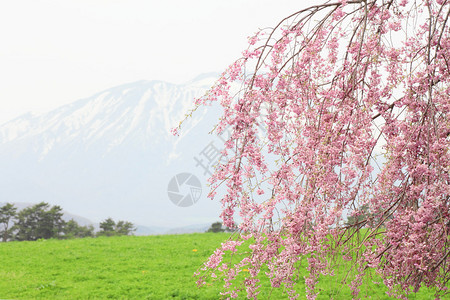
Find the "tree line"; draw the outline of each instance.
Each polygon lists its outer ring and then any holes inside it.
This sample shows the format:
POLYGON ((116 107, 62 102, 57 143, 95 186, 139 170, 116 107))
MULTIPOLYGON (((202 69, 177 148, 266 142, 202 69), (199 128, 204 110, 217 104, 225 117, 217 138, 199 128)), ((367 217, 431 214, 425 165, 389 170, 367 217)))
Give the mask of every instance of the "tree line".
POLYGON ((212 223, 212 224, 208 230, 206 232, 218 233, 223 232, 235 232, 237 229, 237 225, 235 225, 232 227, 227 227, 222 224, 222 222, 218 221, 219 222, 212 223))
POLYGON ((0 238, 3 242, 10 241, 34 241, 40 239, 48 239, 52 238, 61 239, 81 238, 86 237, 107 236, 130 235, 136 230, 132 222, 124 221, 115 222, 112 218, 108 218, 99 224, 100 230, 96 233, 92 225, 84 226, 79 224, 73 219, 67 221, 63 220, 63 214, 61 206, 50 206, 48 203, 42 202, 23 209, 19 211, 13 204, 8 203, 0 208, 0 238))

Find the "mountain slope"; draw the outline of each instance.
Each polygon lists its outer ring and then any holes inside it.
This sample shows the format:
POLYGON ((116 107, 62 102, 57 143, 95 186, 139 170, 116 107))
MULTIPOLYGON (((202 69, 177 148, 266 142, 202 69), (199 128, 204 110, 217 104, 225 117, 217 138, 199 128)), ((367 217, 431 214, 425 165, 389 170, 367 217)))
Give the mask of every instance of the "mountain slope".
POLYGON ((219 209, 217 203, 206 200, 206 171, 193 159, 212 143, 219 146, 221 141, 208 134, 219 115, 217 109, 213 107, 196 112, 183 129, 183 135, 179 137, 171 136, 170 129, 178 124, 193 103, 194 98, 200 96, 214 81, 214 77, 209 75, 200 77, 184 85, 176 85, 159 81, 141 81, 115 87, 41 115, 26 114, 0 126, 0 202, 38 202, 43 201, 58 205, 72 212, 97 222, 107 217, 122 219, 149 226, 174 227, 216 221, 219 209), (184 172, 194 174, 202 184, 202 192, 199 201, 190 207, 178 207, 171 202, 167 193, 168 184, 175 175, 184 172))

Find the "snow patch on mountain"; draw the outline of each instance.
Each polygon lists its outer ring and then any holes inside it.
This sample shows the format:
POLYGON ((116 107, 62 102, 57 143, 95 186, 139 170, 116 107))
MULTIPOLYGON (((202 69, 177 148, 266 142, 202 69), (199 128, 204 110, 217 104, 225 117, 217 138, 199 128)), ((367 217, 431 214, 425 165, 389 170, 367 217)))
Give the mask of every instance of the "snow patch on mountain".
POLYGON ((208 134, 221 112, 215 107, 201 108, 185 123, 180 137, 174 137, 170 132, 185 116, 186 112, 193 108, 194 99, 203 95, 216 79, 216 74, 206 74, 180 86, 161 81, 140 81, 111 88, 43 114, 26 114, 0 126, 0 188, 4 201, 25 202, 47 202, 61 206, 75 213, 97 221, 111 216, 145 225, 165 226, 169 225, 182 226, 193 224, 195 218, 217 220, 218 204, 207 202, 206 197, 195 207, 183 209, 174 206, 167 198, 167 185, 171 177, 181 172, 195 173, 205 183, 203 196, 207 194, 206 179, 194 159, 214 138, 208 134))

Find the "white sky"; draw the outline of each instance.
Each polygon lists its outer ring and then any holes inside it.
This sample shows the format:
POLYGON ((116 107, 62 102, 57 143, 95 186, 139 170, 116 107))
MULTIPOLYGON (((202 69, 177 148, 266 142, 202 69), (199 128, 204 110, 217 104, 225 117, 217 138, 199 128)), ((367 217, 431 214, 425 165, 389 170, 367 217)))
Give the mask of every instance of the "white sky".
POLYGON ((259 28, 273 26, 285 16, 312 3, 306 0, 221 0, 66 0, 21 0, 5 1, 1 0, 0 8, 0 124, 29 111, 46 111, 117 85, 144 79, 149 80, 157 79, 177 83, 187 82, 203 72, 220 72, 237 58, 246 47, 247 38, 259 28))

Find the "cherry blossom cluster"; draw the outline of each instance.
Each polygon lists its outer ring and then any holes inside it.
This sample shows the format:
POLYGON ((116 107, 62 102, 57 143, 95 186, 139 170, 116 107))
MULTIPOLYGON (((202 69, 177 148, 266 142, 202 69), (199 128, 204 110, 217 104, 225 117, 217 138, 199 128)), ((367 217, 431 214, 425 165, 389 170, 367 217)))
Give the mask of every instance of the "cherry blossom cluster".
POLYGON ((449 22, 450 2, 446 0, 399 1, 395 0, 349 0, 319 4, 292 14, 272 29, 259 32, 249 39, 249 48, 243 52, 243 56, 229 67, 206 95, 196 100, 197 105, 217 104, 223 107, 223 114, 216 128, 217 135, 227 128, 232 128, 232 133, 222 154, 228 158, 217 166, 211 179, 211 198, 219 198, 223 208, 221 216, 226 227, 239 223, 237 238, 224 242, 197 273, 201 285, 210 274, 224 279, 224 296, 234 298, 243 293, 250 298, 258 298, 260 277, 267 276, 274 288, 283 287, 292 300, 306 292, 308 299, 315 299, 319 292, 315 287, 321 276, 335 276, 336 262, 347 261, 350 267, 346 281, 356 299, 364 277, 374 273, 380 275, 391 296, 405 299, 409 293, 417 291, 423 286, 435 287, 437 297, 447 291, 450 259, 450 97, 450 37, 449 22), (307 291, 295 290, 299 280, 305 283, 307 291), (299 278, 300 270, 306 270, 307 276, 299 278), (246 255, 234 255, 244 247, 246 255), (237 91, 232 88, 237 85, 242 87, 237 91))

